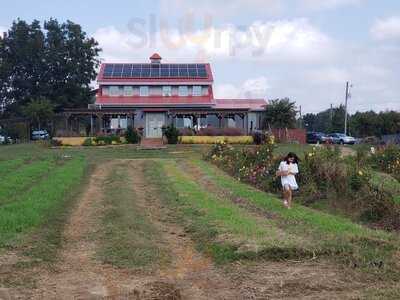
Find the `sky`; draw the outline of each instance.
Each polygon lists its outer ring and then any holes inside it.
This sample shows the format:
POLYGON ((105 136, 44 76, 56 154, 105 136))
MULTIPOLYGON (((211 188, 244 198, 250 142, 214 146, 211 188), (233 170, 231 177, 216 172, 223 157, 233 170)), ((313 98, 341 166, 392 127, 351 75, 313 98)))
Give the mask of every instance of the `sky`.
POLYGON ((150 55, 157 51, 163 58, 163 62, 208 62, 212 64, 214 79, 214 96, 220 98, 257 98, 274 99, 288 97, 301 107, 303 113, 320 111, 344 103, 346 80, 351 83, 351 97, 349 101, 349 112, 366 111, 400 110, 400 1, 396 0, 223 0, 134 0, 93 1, 71 0, 44 0, 38 1, 15 0, 4 2, 0 11, 0 32, 6 31, 17 17, 30 22, 34 19, 42 21, 53 18, 63 21, 70 20, 80 24, 88 35, 96 39, 102 49, 101 60, 105 62, 147 62, 150 55))

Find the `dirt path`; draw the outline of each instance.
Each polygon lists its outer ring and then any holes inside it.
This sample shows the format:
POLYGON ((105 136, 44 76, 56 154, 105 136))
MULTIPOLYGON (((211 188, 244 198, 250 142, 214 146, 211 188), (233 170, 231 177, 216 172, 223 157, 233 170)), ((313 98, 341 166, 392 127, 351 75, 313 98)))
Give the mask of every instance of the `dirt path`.
POLYGON ((108 173, 113 166, 113 162, 98 166, 92 175, 90 181, 86 190, 79 201, 69 220, 64 232, 64 246, 58 263, 55 267, 55 272, 43 271, 40 276, 38 288, 32 298, 43 299, 64 299, 79 298, 84 299, 96 297, 105 297, 119 293, 119 283, 122 275, 120 271, 116 272, 114 268, 97 263, 94 258, 96 246, 92 236, 98 225, 99 208, 95 204, 102 200, 102 185, 106 179, 108 173))
POLYGON ((135 161, 131 166, 130 170, 134 188, 138 201, 138 205, 142 207, 147 213, 148 218, 163 232, 163 237, 171 254, 173 259, 171 265, 165 267, 159 270, 159 276, 173 283, 181 292, 182 298, 187 299, 242 299, 231 282, 219 271, 215 267, 210 259, 204 256, 196 250, 193 243, 186 235, 182 227, 173 222, 172 218, 168 217, 173 213, 167 207, 163 206, 152 186, 151 183, 146 182, 141 174, 143 174, 144 161, 135 161))

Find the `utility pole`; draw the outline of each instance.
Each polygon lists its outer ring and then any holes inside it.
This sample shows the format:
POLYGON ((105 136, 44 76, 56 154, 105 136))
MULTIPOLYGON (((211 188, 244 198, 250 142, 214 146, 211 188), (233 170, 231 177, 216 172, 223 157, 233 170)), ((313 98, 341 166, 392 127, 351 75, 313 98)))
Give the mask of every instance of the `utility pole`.
POLYGON ((300 115, 299 122, 300 120, 299 125, 300 129, 304 128, 303 127, 302 112, 302 107, 300 104, 299 109, 299 117, 300 115))
POLYGON ((345 113, 344 130, 344 134, 347 135, 348 119, 348 99, 350 98, 350 94, 349 92, 350 86, 348 80, 346 83, 346 87, 345 104, 345 113))

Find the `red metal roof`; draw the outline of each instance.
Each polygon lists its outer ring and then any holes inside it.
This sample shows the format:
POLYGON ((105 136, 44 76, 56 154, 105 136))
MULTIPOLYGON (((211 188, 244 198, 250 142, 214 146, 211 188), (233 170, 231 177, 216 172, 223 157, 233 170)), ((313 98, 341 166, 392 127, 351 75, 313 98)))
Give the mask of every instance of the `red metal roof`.
POLYGON ((151 59, 162 59, 160 55, 158 53, 154 53, 150 58, 151 59))
MULTIPOLYGON (((101 64, 101 65, 97 80, 99 84, 120 83, 144 83, 142 82, 149 83, 182 83, 186 82, 203 84, 208 84, 213 82, 213 77, 210 64, 209 63, 205 64, 206 69, 207 77, 201 78, 181 78, 175 77, 177 78, 171 77, 165 78, 161 77, 155 78, 115 78, 104 78, 104 70, 106 63, 101 64)), ((117 65, 119 64, 114 64, 117 65)))
POLYGON ((267 101, 263 99, 214 99, 215 104, 214 108, 217 109, 240 109, 259 110, 264 110, 267 104, 267 101))
POLYGON ((117 97, 103 96, 97 96, 96 101, 96 105, 105 105, 103 106, 112 105, 112 106, 119 105, 124 106, 128 105, 139 106, 150 106, 154 105, 156 106, 163 105, 167 106, 180 105, 194 105, 192 106, 201 105, 207 105, 212 106, 213 104, 212 100, 209 96, 187 97, 180 97, 178 96, 174 97, 156 96, 142 97, 138 96, 128 97, 121 96, 117 97))
POLYGON ((142 97, 138 96, 128 97, 121 96, 117 97, 103 96, 98 95, 96 99, 96 105, 109 106, 164 106, 168 107, 173 106, 209 106, 210 108, 224 110, 234 109, 255 110, 264 110, 267 103, 264 99, 212 99, 208 96, 196 97, 181 97, 177 96, 171 97, 156 96, 142 97))

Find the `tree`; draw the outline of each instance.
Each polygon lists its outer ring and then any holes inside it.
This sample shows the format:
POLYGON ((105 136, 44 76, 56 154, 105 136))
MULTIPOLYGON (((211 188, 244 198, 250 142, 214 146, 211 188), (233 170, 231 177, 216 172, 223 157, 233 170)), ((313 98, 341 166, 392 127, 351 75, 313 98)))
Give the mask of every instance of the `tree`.
POLYGON ((291 102, 287 97, 283 99, 278 99, 270 101, 266 108, 265 115, 266 128, 274 127, 272 128, 294 128, 296 123, 296 116, 297 112, 296 109, 295 102, 291 102))
POLYGON ((54 113, 54 106, 49 100, 44 98, 39 98, 41 99, 33 100, 23 107, 23 112, 25 116, 31 120, 37 127, 40 130, 42 127, 43 122, 50 120, 53 117, 54 113))
POLYGON ((316 115, 312 113, 308 113, 304 115, 303 118, 304 125, 308 132, 309 131, 316 131, 316 127, 317 115, 316 115))
POLYGON ((23 114, 22 108, 31 101, 43 97, 50 100, 56 109, 67 107, 84 107, 91 101, 90 84, 96 77, 96 69, 99 63, 98 56, 100 50, 96 41, 88 37, 79 25, 69 21, 61 24, 53 18, 44 23, 43 31, 39 21, 35 20, 30 24, 18 19, 14 21, 6 37, 0 40, 0 102, 5 104, 7 112, 17 114, 23 114))
POLYGON ((372 111, 367 112, 357 112, 350 117, 350 126, 352 130, 352 134, 360 137, 375 136, 380 135, 382 127, 378 114, 372 111))

